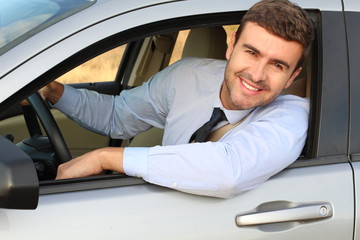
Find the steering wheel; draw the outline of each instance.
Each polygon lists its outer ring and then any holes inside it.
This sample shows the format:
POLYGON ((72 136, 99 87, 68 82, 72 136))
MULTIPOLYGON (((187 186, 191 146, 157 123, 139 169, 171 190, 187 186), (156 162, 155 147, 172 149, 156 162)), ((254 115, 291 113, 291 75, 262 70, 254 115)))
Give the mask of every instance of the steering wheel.
POLYGON ((32 106, 42 125, 46 133, 51 144, 57 159, 60 164, 71 160, 72 158, 69 150, 66 143, 56 122, 52 114, 51 113, 49 108, 45 102, 37 92, 28 97, 28 100, 32 106))

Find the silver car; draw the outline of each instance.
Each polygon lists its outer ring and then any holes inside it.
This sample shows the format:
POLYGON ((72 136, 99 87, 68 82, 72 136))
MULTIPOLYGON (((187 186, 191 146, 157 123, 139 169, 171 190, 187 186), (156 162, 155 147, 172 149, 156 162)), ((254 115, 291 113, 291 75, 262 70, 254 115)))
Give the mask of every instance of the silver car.
POLYGON ((217 239, 316 240, 321 239, 342 240, 359 239, 359 194, 358 190, 360 169, 360 27, 360 3, 356 0, 333 0, 321 1, 299 0, 294 1, 308 11, 316 27, 316 36, 311 52, 303 67, 304 71, 291 89, 282 94, 294 94, 309 98, 311 103, 308 138, 302 154, 296 162, 257 188, 229 199, 196 196, 149 184, 140 179, 108 171, 100 176, 54 181, 57 165, 91 150, 106 146, 152 146, 161 143, 162 130, 154 128, 132 139, 126 140, 111 139, 85 130, 45 103, 36 93, 41 87, 54 80, 78 87, 115 95, 126 89, 140 85, 152 75, 184 56, 223 58, 228 35, 237 28, 242 16, 256 0, 96 0, 0 0, 0 240, 24 239, 158 239, 217 239))

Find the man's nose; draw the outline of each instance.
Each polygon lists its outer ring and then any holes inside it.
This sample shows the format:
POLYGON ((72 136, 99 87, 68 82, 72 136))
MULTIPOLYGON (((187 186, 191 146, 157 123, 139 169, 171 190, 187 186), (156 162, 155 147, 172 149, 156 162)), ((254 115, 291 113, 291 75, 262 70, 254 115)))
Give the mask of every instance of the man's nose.
POLYGON ((257 63, 252 66, 251 65, 250 74, 252 76, 252 80, 253 82, 257 82, 263 80, 265 80, 266 74, 266 63, 261 61, 258 61, 257 63))

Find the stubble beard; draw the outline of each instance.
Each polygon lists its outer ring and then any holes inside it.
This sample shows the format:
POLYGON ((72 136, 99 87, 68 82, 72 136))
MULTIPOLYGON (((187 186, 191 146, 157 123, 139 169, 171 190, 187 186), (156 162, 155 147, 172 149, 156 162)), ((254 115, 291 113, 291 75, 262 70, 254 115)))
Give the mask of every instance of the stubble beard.
MULTIPOLYGON (((281 93, 271 95, 268 99, 263 94, 255 96, 247 95, 243 94, 239 88, 241 83, 239 78, 244 78, 249 80, 255 83, 252 79, 251 75, 247 73, 243 72, 237 72, 231 76, 226 70, 224 78, 225 76, 223 87, 226 87, 225 91, 228 95, 227 99, 228 99, 229 104, 234 111, 235 109, 240 110, 246 110, 251 109, 255 107, 264 106, 269 104, 275 100, 281 93), (236 83, 239 83, 238 87, 236 83), (230 77, 233 76, 233 79, 230 77)), ((271 92, 270 87, 262 80, 256 82, 257 86, 262 89, 261 91, 271 92)))

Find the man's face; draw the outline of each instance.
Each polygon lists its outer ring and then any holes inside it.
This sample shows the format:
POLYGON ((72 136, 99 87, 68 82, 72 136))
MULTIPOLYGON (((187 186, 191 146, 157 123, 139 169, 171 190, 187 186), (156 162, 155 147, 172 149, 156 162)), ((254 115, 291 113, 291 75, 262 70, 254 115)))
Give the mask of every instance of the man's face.
POLYGON ((221 100, 225 108, 233 110, 242 110, 265 105, 270 103, 276 99, 284 88, 289 87, 293 81, 300 72, 301 68, 294 70, 302 54, 303 49, 300 43, 293 41, 288 41, 270 33, 266 30, 255 23, 247 22, 237 42, 235 44, 235 33, 233 36, 227 51, 226 56, 229 61, 225 71, 225 80, 221 90, 221 100))

